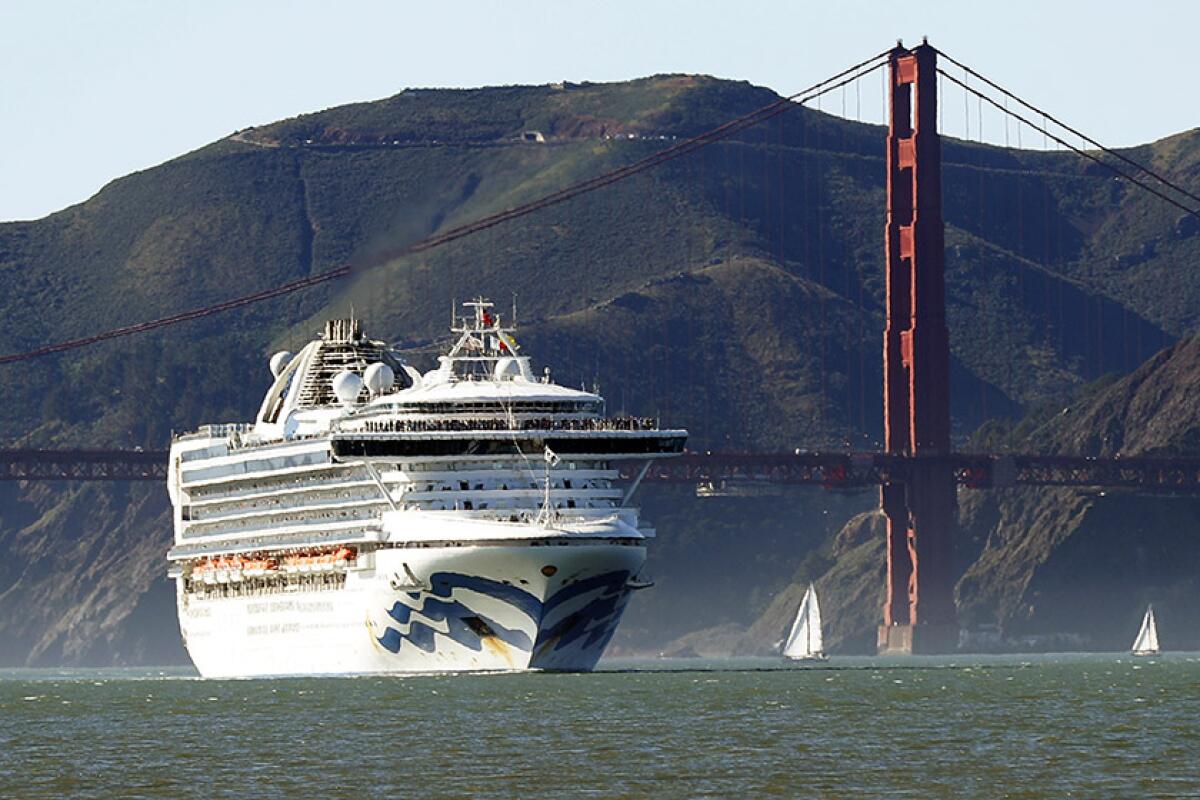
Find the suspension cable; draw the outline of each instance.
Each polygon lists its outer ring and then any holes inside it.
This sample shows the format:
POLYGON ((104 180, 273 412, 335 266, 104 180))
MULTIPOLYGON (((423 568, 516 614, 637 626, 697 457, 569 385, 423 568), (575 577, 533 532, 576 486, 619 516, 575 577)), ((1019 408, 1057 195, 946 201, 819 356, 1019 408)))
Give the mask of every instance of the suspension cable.
POLYGON ((111 339, 152 330, 211 315, 291 293, 346 276, 356 269, 370 268, 406 255, 424 252, 615 183, 715 143, 864 77, 885 64, 890 51, 883 51, 811 86, 632 163, 550 193, 536 199, 455 227, 397 249, 381 251, 365 262, 347 264, 266 290, 168 316, 112 329, 98 334, 61 342, 24 352, 0 356, 0 365, 19 362, 78 348, 111 339))
POLYGON ((23 361, 96 343, 110 339, 151 330, 218 313, 294 292, 348 275, 351 270, 349 264, 266 290, 205 307, 186 311, 170 316, 113 329, 99 334, 49 345, 22 353, 0 356, 0 365, 23 361))
MULTIPOLYGON (((1120 177, 1149 192, 1188 214, 1200 218, 1200 210, 1190 208, 1142 180, 1121 170, 1096 156, 1049 131, 1043 125, 1042 132, 1045 137, 1089 160, 1104 167, 1120 177)), ((1001 111, 1010 115, 1033 128, 1038 129, 1037 125, 1025 117, 1010 109, 1006 109, 994 99, 968 86, 962 81, 938 67, 938 72, 970 93, 982 99, 1001 111)))
MULTIPOLYGON (((1009 98, 1014 100, 1036 114, 1041 115, 1044 119, 1052 121, 1061 128, 1071 133, 1101 151, 1121 161, 1158 181, 1166 186, 1200 204, 1200 197, 1125 155, 1104 145, 1039 108, 1007 89, 955 59, 938 48, 937 53, 948 61, 1009 98)), ((1007 114, 1012 114, 1006 107, 1001 109, 1007 114)))

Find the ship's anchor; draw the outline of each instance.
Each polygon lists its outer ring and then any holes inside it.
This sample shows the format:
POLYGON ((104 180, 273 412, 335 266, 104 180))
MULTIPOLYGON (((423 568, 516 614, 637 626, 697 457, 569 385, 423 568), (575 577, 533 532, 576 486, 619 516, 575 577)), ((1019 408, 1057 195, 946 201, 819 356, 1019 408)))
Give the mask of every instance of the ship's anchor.
POLYGON ((390 582, 391 588, 396 591, 429 591, 431 587, 428 583, 419 580, 406 561, 403 565, 406 578, 402 577, 399 573, 393 573, 390 582))

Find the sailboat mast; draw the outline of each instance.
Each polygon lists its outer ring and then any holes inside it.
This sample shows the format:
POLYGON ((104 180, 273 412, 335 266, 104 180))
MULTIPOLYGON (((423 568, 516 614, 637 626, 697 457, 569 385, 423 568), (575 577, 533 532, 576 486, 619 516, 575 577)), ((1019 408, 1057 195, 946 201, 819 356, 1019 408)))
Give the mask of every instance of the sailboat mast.
POLYGON ((815 591, 811 583, 809 589, 810 600, 807 611, 808 618, 806 622, 807 643, 807 654, 812 655, 814 651, 812 642, 813 634, 813 615, 812 610, 815 599, 815 591))
POLYGON ((805 626, 806 634, 806 655, 812 655, 812 637, 811 614, 810 612, 805 626))

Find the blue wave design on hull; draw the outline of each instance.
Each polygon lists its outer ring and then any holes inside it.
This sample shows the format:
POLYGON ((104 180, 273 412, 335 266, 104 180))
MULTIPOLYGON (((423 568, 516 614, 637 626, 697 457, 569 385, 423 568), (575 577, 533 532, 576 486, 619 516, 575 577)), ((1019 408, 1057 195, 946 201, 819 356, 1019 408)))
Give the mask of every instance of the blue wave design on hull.
POLYGON ((532 619, 537 619, 543 608, 542 602, 530 592, 513 585, 481 577, 445 572, 438 572, 431 575, 429 581, 431 588, 427 593, 437 597, 450 598, 454 589, 467 589, 507 603, 513 606, 532 619))
POLYGON ((530 648, 530 638, 524 631, 505 628, 495 620, 473 611, 461 602, 427 598, 418 612, 429 621, 411 619, 414 608, 397 601, 387 613, 400 624, 410 626, 406 635, 389 626, 378 640, 383 647, 394 653, 398 653, 402 642, 406 640, 425 652, 432 653, 436 648, 435 635, 447 636, 458 643, 477 652, 482 651, 482 635, 467 622, 467 618, 473 618, 486 625, 494 636, 507 644, 525 650, 530 648), (446 622, 448 631, 443 632, 435 628, 429 623, 446 622))
POLYGON ((549 612, 578 597, 599 589, 600 593, 582 608, 570 614, 559 622, 547 627, 539 627, 538 638, 534 645, 534 652, 540 654, 540 649, 552 645, 552 650, 571 646, 576 640, 586 636, 581 649, 589 649, 602 641, 606 644, 616 626, 607 624, 625 605, 620 602, 629 592, 624 588, 630 574, 626 572, 620 571, 595 576, 564 588, 545 602, 543 621, 550 616, 549 612))
POLYGON ((410 599, 421 599, 420 607, 415 607, 398 600, 386 613, 399 624, 409 626, 406 633, 389 626, 377 640, 388 651, 398 654, 405 641, 427 653, 434 653, 438 636, 446 637, 475 652, 481 652, 484 633, 478 628, 481 621, 496 638, 511 646, 533 654, 533 666, 552 668, 590 668, 613 636, 629 593, 625 586, 631 573, 619 569, 567 585, 544 601, 518 587, 478 576, 438 571, 429 577, 430 589, 422 593, 406 592, 410 599), (505 628, 493 619, 473 610, 460 600, 450 599, 454 589, 466 589, 505 603, 528 617, 538 632, 536 641, 532 642, 524 631, 505 628), (550 622, 563 606, 591 592, 598 592, 597 596, 561 619, 550 622), (447 627, 445 633, 432 626, 444 621, 447 627), (413 619, 414 612, 425 619, 413 619))

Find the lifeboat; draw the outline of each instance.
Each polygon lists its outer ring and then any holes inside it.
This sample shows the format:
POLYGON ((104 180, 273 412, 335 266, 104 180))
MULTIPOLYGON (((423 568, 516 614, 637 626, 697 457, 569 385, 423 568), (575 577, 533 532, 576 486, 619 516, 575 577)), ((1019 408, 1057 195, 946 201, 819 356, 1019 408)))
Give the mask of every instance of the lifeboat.
POLYGON ((331 552, 327 552, 320 555, 316 560, 316 568, 322 572, 332 572, 334 568, 334 554, 331 552))
POLYGON ((240 556, 235 556, 229 560, 229 580, 232 582, 239 582, 243 580, 244 576, 243 571, 245 562, 240 556))
POLYGON ((210 560, 204 560, 199 566, 201 573, 201 578, 205 584, 210 586, 217 584, 215 564, 210 560))
POLYGON ((198 561, 192 564, 191 572, 192 581, 197 582, 212 583, 215 579, 212 573, 212 566, 210 562, 206 561, 198 561))
POLYGON ((356 560, 356 554, 353 549, 346 547, 341 547, 334 553, 334 564, 338 567, 345 567, 356 560))
POLYGON ((299 572, 302 574, 307 574, 313 571, 313 557, 307 554, 298 557, 298 562, 299 572))
POLYGON ((216 561, 215 568, 216 583, 225 584, 229 582, 230 578, 230 563, 225 557, 221 557, 216 561))

